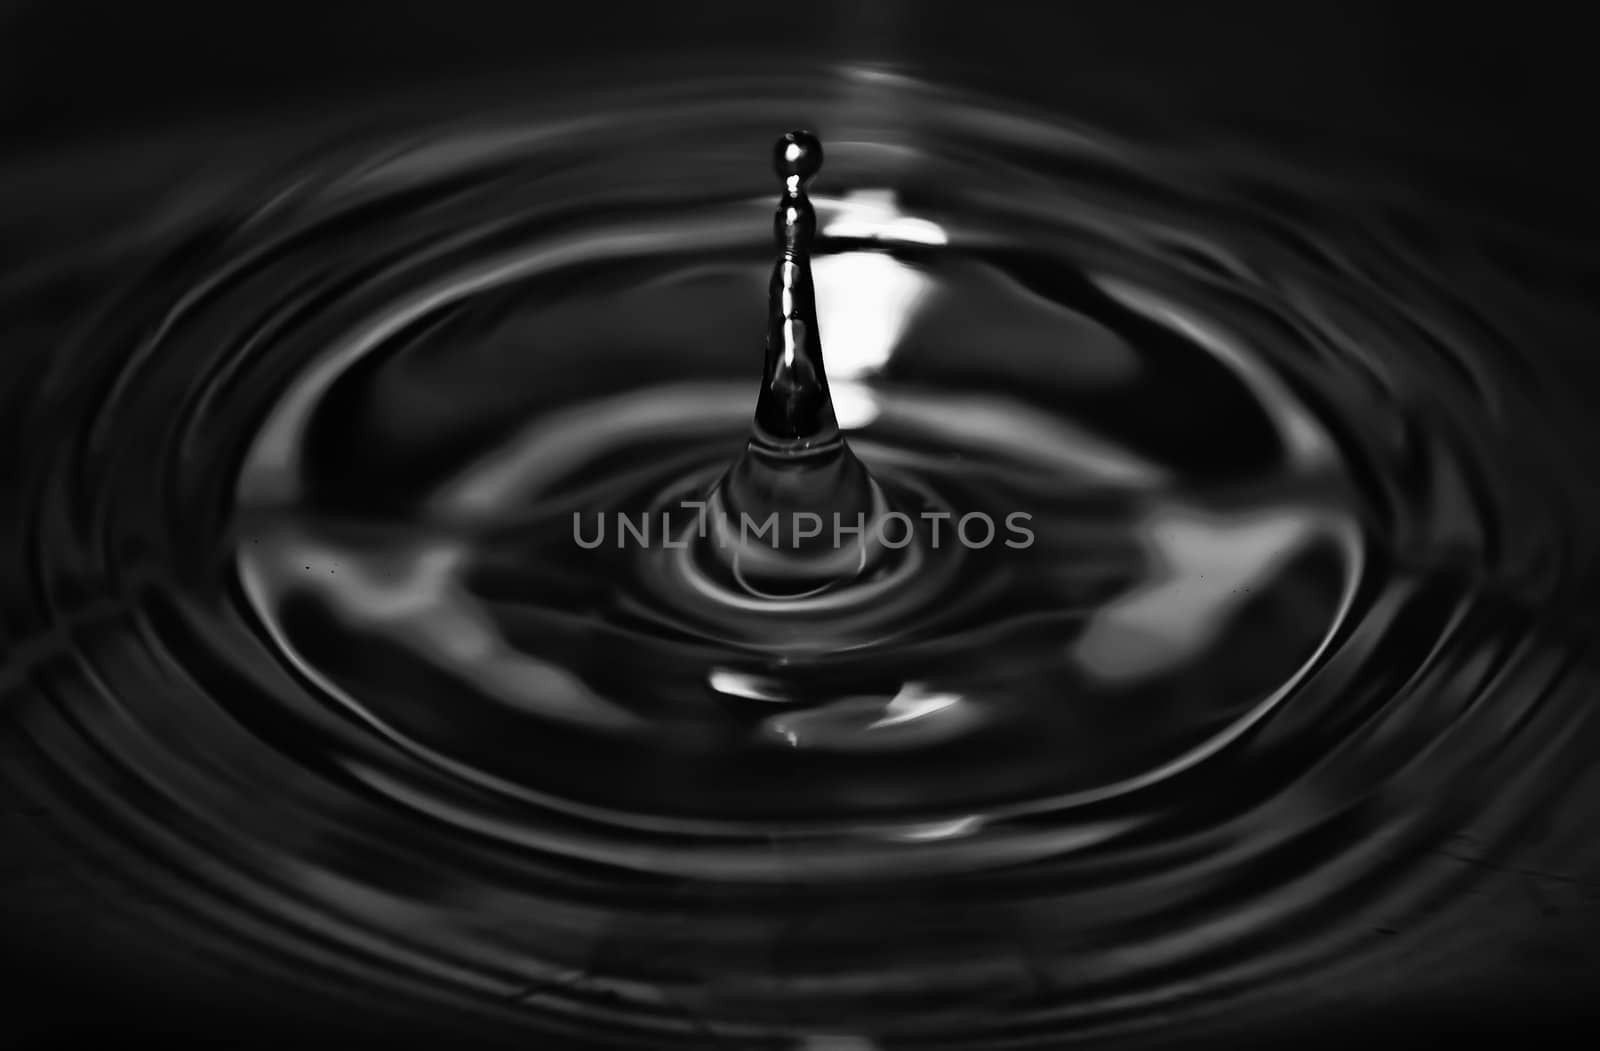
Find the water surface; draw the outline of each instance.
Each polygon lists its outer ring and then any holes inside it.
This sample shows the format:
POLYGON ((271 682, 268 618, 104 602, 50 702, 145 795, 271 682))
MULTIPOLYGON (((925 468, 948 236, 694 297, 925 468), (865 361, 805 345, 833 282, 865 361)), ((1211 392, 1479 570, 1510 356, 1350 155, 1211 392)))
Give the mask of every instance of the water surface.
POLYGON ((1483 983, 1514 915, 1581 908, 1593 880, 1544 865, 1591 810, 1577 784, 1593 753, 1593 425, 1534 320, 1572 307, 1525 281, 1418 193, 1296 170, 1271 153, 1219 156, 1162 137, 1082 125, 875 70, 850 67, 821 81, 697 82, 358 136, 290 135, 275 169, 174 188, 164 207, 36 254, 4 273, 5 326, 25 349, 4 367, 5 484, 18 495, 0 545, 8 750, 49 839, 123 916, 128 960, 180 959, 185 989, 245 982, 357 1014, 411 1015, 460 1035, 575 1047, 1000 1048, 1178 1040, 1378 1003, 1397 972, 1427 997, 1483 983), (850 584, 801 600, 731 585, 705 544, 618 543, 614 515, 658 516, 710 491, 749 439, 772 246, 771 136, 801 116, 825 135, 829 162, 814 186, 818 319, 840 428, 897 508, 1028 517, 1029 545, 918 542, 850 584), (597 547, 576 543, 574 519, 614 523, 597 547))

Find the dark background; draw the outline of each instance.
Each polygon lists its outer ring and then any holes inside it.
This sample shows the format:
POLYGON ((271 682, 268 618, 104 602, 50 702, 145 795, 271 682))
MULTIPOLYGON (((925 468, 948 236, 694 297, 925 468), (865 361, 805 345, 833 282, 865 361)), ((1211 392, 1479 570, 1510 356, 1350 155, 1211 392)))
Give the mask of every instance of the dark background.
POLYGON ((506 2, 502 0, 279 0, 275 2, 0 0, 0 121, 7 153, 94 135, 223 117, 242 126, 261 115, 363 97, 390 101, 465 82, 502 94, 577 76, 636 76, 640 59, 726 58, 885 62, 1084 115, 1173 115, 1263 132, 1306 158, 1405 172, 1450 199, 1553 226, 1588 221, 1595 167, 1588 144, 1597 94, 1593 40, 1579 5, 1441 4, 1145 0, 1093 3, 920 0, 818 0, 814 2, 506 2))

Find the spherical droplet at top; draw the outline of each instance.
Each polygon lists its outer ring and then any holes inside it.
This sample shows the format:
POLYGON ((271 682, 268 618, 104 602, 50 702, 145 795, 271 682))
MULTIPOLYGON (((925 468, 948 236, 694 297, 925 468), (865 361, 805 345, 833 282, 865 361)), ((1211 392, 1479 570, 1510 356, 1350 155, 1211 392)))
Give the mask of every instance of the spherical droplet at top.
POLYGON ((822 145, 815 135, 806 130, 794 130, 783 135, 774 145, 774 168, 779 177, 787 183, 798 179, 798 185, 802 186, 819 172, 823 159, 822 145))

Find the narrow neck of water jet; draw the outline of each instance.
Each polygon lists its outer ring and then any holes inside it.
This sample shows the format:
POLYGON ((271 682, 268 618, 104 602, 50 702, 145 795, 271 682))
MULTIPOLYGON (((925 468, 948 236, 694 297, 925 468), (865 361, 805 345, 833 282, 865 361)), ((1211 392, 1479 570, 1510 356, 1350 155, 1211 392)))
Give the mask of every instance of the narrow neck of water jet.
POLYGON ((764 443, 771 451, 801 454, 842 442, 828 388, 821 347, 810 258, 816 225, 815 211, 805 191, 805 184, 821 165, 821 149, 816 140, 802 133, 789 133, 775 147, 775 165, 785 184, 773 222, 778 251, 769 286, 767 335, 762 384, 755 413, 753 441, 764 443))
POLYGON ((805 186, 822 165, 822 147, 808 132, 790 132, 774 147, 774 166, 784 185, 773 220, 778 252, 769 287, 769 312, 763 376, 748 446, 712 494, 719 511, 720 542, 745 562, 740 581, 752 590, 782 594, 813 593, 870 572, 881 550, 872 544, 873 526, 889 509, 883 491, 852 452, 837 424, 824 366, 810 258, 817 220, 805 186), (774 534, 749 541, 750 531, 771 521, 776 516, 774 534), (866 526, 860 534, 839 530, 839 526, 866 526))

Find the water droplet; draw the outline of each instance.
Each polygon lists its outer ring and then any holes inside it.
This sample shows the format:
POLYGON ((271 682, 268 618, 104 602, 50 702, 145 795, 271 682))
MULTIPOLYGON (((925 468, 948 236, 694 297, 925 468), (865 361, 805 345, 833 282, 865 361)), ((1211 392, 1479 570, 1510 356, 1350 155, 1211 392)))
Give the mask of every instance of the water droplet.
POLYGON ((772 598, 812 596, 875 571, 887 550, 875 541, 880 521, 893 509, 885 493, 851 449, 838 424, 826 374, 811 257, 817 217, 805 187, 821 168, 824 148, 812 133, 801 130, 787 132, 773 145, 774 168, 783 184, 773 219, 777 252, 768 289, 768 318, 763 369, 750 437, 745 451, 711 495, 718 547, 732 549, 726 560, 736 585, 749 594, 772 598), (755 544, 748 543, 749 532, 775 520, 775 528, 755 544))

